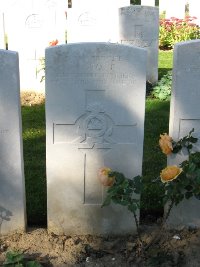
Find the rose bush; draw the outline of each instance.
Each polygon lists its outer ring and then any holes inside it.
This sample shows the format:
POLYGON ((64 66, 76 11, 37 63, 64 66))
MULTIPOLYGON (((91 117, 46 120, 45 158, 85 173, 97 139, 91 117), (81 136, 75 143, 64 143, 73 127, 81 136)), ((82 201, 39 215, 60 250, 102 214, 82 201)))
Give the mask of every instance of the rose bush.
MULTIPOLYGON (((188 152, 188 159, 183 161, 179 166, 174 165, 172 166, 168 166, 160 172, 160 176, 153 180, 154 183, 157 183, 163 193, 162 198, 163 206, 168 203, 166 211, 163 216, 162 222, 160 226, 160 233, 164 226, 174 205, 178 205, 184 198, 188 199, 194 196, 200 200, 200 152, 193 152, 193 145, 199 140, 191 135, 194 131, 193 128, 187 135, 175 142, 172 137, 165 133, 160 135, 159 145, 162 151, 165 155, 169 155, 172 153, 179 153, 183 149, 188 152)), ((105 166, 104 168, 100 169, 98 174, 100 182, 105 186, 109 186, 106 197, 102 206, 103 207, 108 205, 112 202, 127 207, 129 211, 133 213, 137 229, 140 245, 144 251, 149 248, 149 247, 154 241, 151 242, 145 246, 140 234, 139 227, 139 221, 137 217, 137 211, 140 207, 139 197, 136 197, 137 194, 141 194, 143 186, 147 186, 147 181, 143 180, 141 176, 137 176, 131 179, 125 177, 122 173, 116 172, 105 166)), ((159 235, 155 238, 157 239, 159 235)))

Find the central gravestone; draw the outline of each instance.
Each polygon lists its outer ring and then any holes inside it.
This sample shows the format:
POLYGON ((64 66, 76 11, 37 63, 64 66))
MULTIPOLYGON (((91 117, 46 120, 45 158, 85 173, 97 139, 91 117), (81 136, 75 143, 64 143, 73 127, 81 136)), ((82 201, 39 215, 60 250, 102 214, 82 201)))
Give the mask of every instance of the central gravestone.
POLYGON ((119 234, 130 233, 135 230, 134 219, 131 214, 119 206, 101 208, 105 195, 105 190, 98 181, 97 174, 99 168, 106 166, 123 173, 130 178, 142 173, 143 137, 144 125, 146 66, 146 50, 123 45, 100 43, 81 43, 54 47, 46 49, 46 109, 47 131, 47 179, 48 201, 48 229, 54 233, 79 234, 119 234))

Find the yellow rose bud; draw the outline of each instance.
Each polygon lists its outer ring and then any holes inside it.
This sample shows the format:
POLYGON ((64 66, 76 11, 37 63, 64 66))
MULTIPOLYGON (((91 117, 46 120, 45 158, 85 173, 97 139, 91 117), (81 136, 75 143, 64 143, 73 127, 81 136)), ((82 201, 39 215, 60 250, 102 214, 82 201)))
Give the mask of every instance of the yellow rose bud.
POLYGON ((98 177, 102 185, 107 186, 111 186, 113 185, 115 181, 115 177, 114 176, 112 177, 109 176, 109 174, 112 170, 111 169, 107 167, 105 167, 101 168, 98 172, 98 177))
POLYGON ((173 148, 172 145, 172 138, 168 135, 166 133, 162 135, 160 135, 160 137, 159 144, 161 149, 163 153, 167 155, 172 153, 173 148))
POLYGON ((182 172, 182 168, 180 168, 174 165, 175 166, 168 166, 164 169, 162 170, 160 174, 161 180, 163 183, 171 181, 177 178, 180 173, 182 172))

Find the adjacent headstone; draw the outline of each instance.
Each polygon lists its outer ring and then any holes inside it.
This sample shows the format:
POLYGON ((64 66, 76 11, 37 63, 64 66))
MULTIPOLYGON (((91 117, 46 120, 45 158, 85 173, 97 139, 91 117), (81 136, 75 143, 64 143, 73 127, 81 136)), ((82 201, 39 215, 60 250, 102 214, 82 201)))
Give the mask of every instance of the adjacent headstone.
POLYGON ((155 0, 141 0, 141 5, 144 6, 155 6, 155 0))
POLYGON ((196 23, 198 25, 200 25, 200 3, 198 1, 194 0, 189 0, 189 15, 193 17, 196 17, 196 20, 193 22, 196 23))
POLYGON ((145 94, 146 80, 146 53, 144 49, 124 45, 104 43, 82 43, 59 46, 46 49, 46 100, 47 168, 48 230, 56 233, 77 234, 121 234, 132 233, 136 230, 133 217, 130 213, 120 206, 116 205, 102 209, 101 206, 105 196, 105 190, 98 181, 97 174, 99 168, 106 166, 123 173, 130 178, 142 173, 143 136, 144 128, 145 94))
POLYGON ((166 7, 167 5, 166 0, 159 0, 159 13, 162 14, 166 12, 166 7))
POLYGON ((19 0, 13 2, 9 9, 6 10, 5 15, 5 21, 8 38, 8 49, 19 52, 20 74, 20 82, 21 90, 33 90, 44 89, 44 85, 40 83, 41 77, 38 71, 41 67, 40 59, 44 57, 45 52, 45 48, 49 46, 49 42, 57 39, 60 45, 65 43, 66 19, 64 4, 65 0, 48 0, 50 1, 42 0, 19 0), (12 19, 17 17, 17 19, 12 19))
MULTIPOLYGON (((199 107, 200 95, 200 40, 193 40, 195 41, 182 42, 175 45, 174 50, 173 80, 170 114, 170 122, 169 133, 175 141, 186 135, 194 128, 195 131, 193 136, 200 138, 200 111, 199 107)), ((172 210, 169 222, 172 226, 193 224, 200 227, 200 213, 198 212, 200 207, 200 201, 194 198, 195 199, 185 200, 172 210)), ((179 153, 168 157, 168 165, 177 165, 187 158, 187 154, 179 153)), ((200 140, 196 146, 195 144, 195 149, 200 150, 200 140)))
POLYGON ((167 0, 166 3, 166 11, 165 18, 175 17, 181 19, 183 19, 185 16, 185 10, 186 0, 167 0))
POLYGON ((132 6, 120 8, 119 11, 119 42, 122 44, 129 44, 134 46, 141 47, 147 49, 148 53, 147 66, 147 80, 153 84, 157 82, 158 78, 158 56, 159 34, 159 9, 156 7, 133 5, 132 6))
POLYGON ((4 50, 0 50, 0 124, 0 200, 0 234, 6 234, 13 231, 22 230, 24 231, 26 226, 25 205, 25 194, 24 177, 23 160, 22 137, 21 116, 19 90, 19 67, 18 56, 16 52, 13 52, 4 50))
POLYGON ((68 10, 67 25, 68 25, 67 30, 67 43, 88 42, 118 42, 118 10, 120 7, 130 5, 130 0, 103 0, 99 1, 95 0, 91 1, 87 0, 88 1, 82 1, 82 5, 77 5, 72 2, 72 8, 68 10))

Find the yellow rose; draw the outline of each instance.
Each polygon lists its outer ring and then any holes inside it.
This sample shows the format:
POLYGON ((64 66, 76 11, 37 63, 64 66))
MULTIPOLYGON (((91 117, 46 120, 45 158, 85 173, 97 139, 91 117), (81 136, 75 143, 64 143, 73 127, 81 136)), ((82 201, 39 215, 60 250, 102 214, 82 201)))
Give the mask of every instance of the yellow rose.
POLYGON ((182 172, 182 168, 180 168, 174 165, 175 166, 168 166, 164 169, 162 170, 160 174, 161 180, 163 183, 171 181, 177 178, 180 173, 182 172))
POLYGON ((172 153, 173 148, 172 145, 172 138, 168 135, 166 133, 162 135, 160 135, 160 137, 159 144, 161 149, 163 153, 167 155, 172 153))
POLYGON ((115 181, 115 177, 114 176, 112 177, 109 176, 109 174, 112 170, 111 169, 107 167, 105 167, 101 168, 98 172, 98 177, 99 179, 102 184, 102 185, 107 186, 111 186, 113 185, 115 181))

